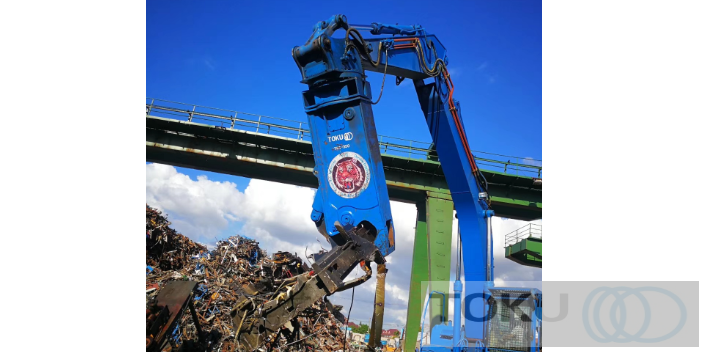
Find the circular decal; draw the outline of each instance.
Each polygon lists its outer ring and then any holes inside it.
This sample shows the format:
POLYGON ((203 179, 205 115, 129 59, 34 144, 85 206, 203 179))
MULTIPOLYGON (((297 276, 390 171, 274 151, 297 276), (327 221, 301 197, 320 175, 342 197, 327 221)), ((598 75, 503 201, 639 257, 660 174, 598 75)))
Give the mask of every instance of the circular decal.
POLYGON ((336 156, 329 165, 328 172, 328 181, 333 191, 342 198, 355 198, 368 187, 369 181, 369 167, 365 160, 358 154, 351 152, 345 152, 336 156))

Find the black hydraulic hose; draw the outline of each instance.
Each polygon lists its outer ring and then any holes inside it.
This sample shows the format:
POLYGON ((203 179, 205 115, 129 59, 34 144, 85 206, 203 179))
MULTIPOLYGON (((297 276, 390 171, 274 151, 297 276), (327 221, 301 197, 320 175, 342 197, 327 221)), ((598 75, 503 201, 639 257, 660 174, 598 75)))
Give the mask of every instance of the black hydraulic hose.
POLYGON ((383 43, 379 42, 379 47, 377 51, 378 53, 376 63, 372 58, 367 49, 367 43, 357 29, 349 27, 346 32, 346 37, 347 47, 352 46, 349 44, 350 34, 353 34, 354 43, 359 45, 354 46, 362 56, 363 55, 375 68, 379 65, 381 57, 381 52, 382 44, 383 43))
MULTIPOLYGON (((359 53, 363 56, 375 67, 379 66, 381 59, 382 42, 379 42, 379 47, 377 51, 377 59, 375 63, 367 49, 367 43, 364 39, 359 31, 356 28, 349 26, 346 31, 345 39, 347 43, 346 50, 351 47, 355 48, 359 53), (353 44, 350 44, 350 35, 352 35, 352 40, 353 44)), ((432 48, 436 58, 432 65, 432 69, 428 67, 425 55, 425 51, 421 42, 415 47, 421 68, 428 76, 437 77, 445 68, 445 64, 443 60, 437 57, 437 53, 434 47, 432 48)), ((479 175, 474 174, 474 177, 478 187, 488 192, 488 183, 481 172, 478 172, 479 175), (481 180, 476 176, 481 176, 481 180)), ((380 94, 379 99, 371 104, 377 104, 382 96, 380 94)), ((427 37, 425 37, 423 42, 427 42, 427 37)), ((385 66, 384 79, 386 75, 386 68, 385 66)), ((388 66, 388 53, 386 58, 388 66)), ((383 82, 382 84, 382 91, 379 93, 383 93, 383 82)))
MULTIPOLYGON (((352 287, 352 297, 350 307, 348 311, 348 314, 346 323, 346 327, 349 326, 349 319, 354 300, 354 287, 352 287)), ((343 352, 346 352, 347 332, 347 330, 345 330, 344 336, 343 352)))

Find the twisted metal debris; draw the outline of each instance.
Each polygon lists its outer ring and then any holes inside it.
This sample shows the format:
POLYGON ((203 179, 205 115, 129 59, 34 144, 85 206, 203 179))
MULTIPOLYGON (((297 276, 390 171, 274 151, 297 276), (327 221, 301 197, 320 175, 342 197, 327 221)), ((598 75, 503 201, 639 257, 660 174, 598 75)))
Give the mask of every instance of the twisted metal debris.
POLYGON ((245 347, 238 342, 238 334, 251 322, 246 315, 253 315, 267 303, 276 300, 285 299, 287 292, 297 283, 297 278, 311 276, 311 269, 296 253, 278 252, 270 256, 260 247, 257 241, 241 236, 235 236, 217 242, 215 250, 210 250, 171 229, 165 215, 147 205, 146 211, 147 247, 147 343, 154 339, 154 326, 157 319, 157 295, 166 284, 173 281, 192 281, 197 283, 190 299, 194 308, 194 314, 183 314, 170 326, 162 327, 169 330, 162 351, 218 351, 227 352, 256 350, 263 351, 321 351, 330 352, 343 350, 344 336, 342 329, 344 318, 340 312, 341 306, 334 306, 325 298, 321 299, 288 322, 282 328, 259 341, 255 349, 245 347), (197 316, 200 329, 195 324, 193 316, 197 316))

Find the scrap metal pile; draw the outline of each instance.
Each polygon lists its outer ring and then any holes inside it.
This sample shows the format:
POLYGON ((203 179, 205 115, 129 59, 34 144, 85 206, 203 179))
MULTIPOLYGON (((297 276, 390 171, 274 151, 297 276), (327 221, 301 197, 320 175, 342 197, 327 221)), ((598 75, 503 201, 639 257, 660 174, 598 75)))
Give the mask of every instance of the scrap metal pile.
MULTIPOLYGON (((235 319, 243 308, 245 317, 255 315, 266 303, 284 298, 289 290, 296 284, 298 274, 307 277, 311 275, 311 269, 298 255, 287 252, 278 252, 271 256, 261 249, 257 241, 240 236, 235 236, 217 242, 216 248, 211 250, 174 231, 164 215, 147 205, 146 215, 147 241, 147 343, 154 339, 154 324, 157 308, 156 296, 166 284, 173 281, 195 281, 196 285, 191 298, 199 326, 194 323, 192 314, 182 314, 172 326, 167 326, 169 351, 252 351, 238 342, 238 335, 252 323, 252 319, 235 319)), ((344 335, 342 329, 344 317, 339 311, 341 307, 332 305, 325 297, 305 310, 277 331, 265 337, 255 348, 262 351, 337 351, 343 349, 344 335)))

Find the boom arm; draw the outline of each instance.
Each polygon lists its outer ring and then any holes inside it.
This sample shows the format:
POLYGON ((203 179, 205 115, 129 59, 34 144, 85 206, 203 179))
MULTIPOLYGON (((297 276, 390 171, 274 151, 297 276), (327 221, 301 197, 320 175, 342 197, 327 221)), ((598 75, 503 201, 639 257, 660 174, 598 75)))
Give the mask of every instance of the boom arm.
MULTIPOLYGON (((304 45, 293 48, 292 55, 309 90, 303 92, 304 107, 308 116, 316 165, 314 171, 320 183, 315 196, 311 218, 332 247, 331 251, 317 257, 313 266, 314 273, 301 275, 282 302, 271 301, 258 311, 248 315, 246 298, 237 305, 236 325, 246 321, 237 338, 246 346, 254 348, 284 324, 318 299, 365 282, 371 275, 370 262, 374 261, 383 268, 385 257, 394 251, 395 246, 393 221, 372 111, 373 102, 370 85, 366 80, 365 70, 397 76, 397 83, 406 78, 412 79, 446 177, 459 218, 464 256, 464 270, 469 292, 483 292, 485 282, 493 280, 490 240, 486 221, 491 215, 486 190, 468 145, 461 118, 459 102, 453 99, 454 88, 447 69, 448 62, 445 49, 435 36, 427 34, 422 27, 375 24, 368 26, 351 26, 342 14, 316 24, 313 34, 304 45), (344 282, 345 277, 361 262, 367 275, 351 282, 344 282), (364 39, 359 30, 367 30, 372 34, 391 34, 395 37, 364 39), (346 31, 343 38, 331 37, 337 30, 346 31), (430 78, 434 80, 427 84, 423 81, 430 78)), ((482 340, 484 324, 467 322, 465 329, 467 338, 482 340)), ((484 316, 483 300, 473 300, 466 308, 474 316, 484 316)))
MULTIPOLYGON (((397 84, 404 79, 412 79, 434 143, 444 171, 458 215, 464 258, 463 262, 467 292, 483 292, 486 282, 494 281, 489 220, 493 213, 489 208, 486 184, 474 161, 463 126, 459 102, 453 98, 454 86, 447 68, 448 60, 445 48, 435 36, 427 34, 421 26, 403 26, 374 23, 368 26, 348 25, 345 16, 337 15, 316 25, 316 31, 306 44, 293 50, 293 56, 300 69, 303 80, 311 89, 303 95, 314 135, 316 156, 316 171, 320 172, 330 165, 330 158, 324 155, 330 151, 332 156, 338 153, 320 144, 320 140, 325 140, 327 135, 321 132, 321 122, 332 123, 341 110, 331 114, 332 104, 358 104, 364 107, 363 119, 366 125, 373 127, 371 107, 372 99, 364 74, 365 70, 396 76, 397 84), (393 37, 364 38, 359 31, 369 31, 372 35, 389 34, 393 37), (331 38, 335 30, 345 30, 344 38, 331 38), (347 89, 328 89, 343 82, 350 82, 347 89), (313 91, 317 92, 316 100, 305 98, 313 91)), ((319 175, 320 187, 315 200, 321 204, 334 203, 330 208, 317 208, 323 219, 336 218, 339 203, 354 207, 356 199, 344 199, 341 203, 327 192, 328 183, 319 175)), ((483 324, 468 321, 464 329, 468 339, 483 339, 483 324)), ((355 150, 370 151, 371 162, 378 163, 378 150, 374 142, 351 146, 355 150)), ((484 315, 483 300, 473 300, 465 309, 476 318, 484 315)), ((380 187, 374 195, 379 199, 379 213, 388 202, 388 195, 380 187)), ((371 171, 371 177, 377 181, 383 180, 383 168, 379 167, 371 171)), ((369 220, 374 226, 383 226, 382 222, 353 213, 356 220, 369 220)), ((380 246, 383 255, 391 253, 380 246)), ((385 242, 377 237, 375 244, 385 242)), ((327 224, 328 234, 334 236, 329 230, 331 224, 327 224)))

